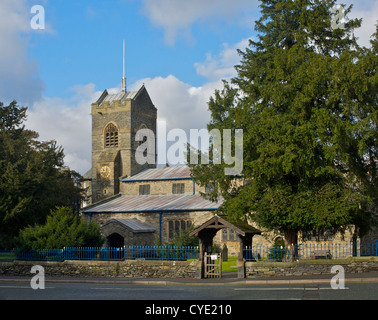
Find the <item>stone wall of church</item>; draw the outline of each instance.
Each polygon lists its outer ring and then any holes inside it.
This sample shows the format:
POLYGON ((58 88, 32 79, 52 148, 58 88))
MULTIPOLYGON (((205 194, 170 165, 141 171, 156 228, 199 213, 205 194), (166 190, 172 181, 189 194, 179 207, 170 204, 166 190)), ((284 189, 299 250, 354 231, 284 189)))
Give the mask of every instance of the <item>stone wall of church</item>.
POLYGON ((131 121, 130 125, 131 131, 131 152, 129 156, 130 170, 126 173, 129 177, 137 173, 141 170, 145 168, 155 168, 157 156, 156 155, 156 132, 157 110, 154 106, 146 90, 142 90, 138 95, 136 99, 132 101, 131 110, 131 121), (135 151, 141 142, 135 140, 135 138, 137 131, 144 128, 151 130, 154 134, 154 140, 155 150, 148 150, 155 159, 155 163, 147 163, 143 165, 137 163, 135 155, 135 151))
MULTIPOLYGON (((107 222, 112 219, 136 219, 144 223, 154 226, 156 229, 155 238, 156 236, 156 244, 161 239, 162 244, 168 244, 170 239, 170 227, 173 221, 173 227, 177 226, 176 221, 180 222, 178 226, 181 229, 181 221, 190 221, 191 225, 197 227, 201 225, 211 218, 214 213, 210 211, 196 211, 194 212, 161 212, 161 219, 159 212, 143 213, 133 213, 93 214, 92 216, 92 220, 98 223, 101 227, 107 222)), ((85 219, 89 220, 89 216, 85 215, 85 219)), ((184 226, 187 227, 188 223, 184 226)))
MULTIPOLYGON (((189 180, 180 180, 158 181, 147 181, 127 182, 121 183, 120 192, 124 195, 139 195, 139 185, 150 185, 150 195, 158 195, 173 194, 173 184, 184 184, 184 194, 193 194, 193 181, 188 179, 189 180)), ((197 185, 195 185, 195 192, 198 194, 199 191, 205 191, 197 185)))
POLYGON ((124 245, 128 246, 129 245, 148 245, 150 246, 155 244, 155 234, 152 232, 147 232, 135 233, 117 223, 110 223, 101 228, 101 232, 105 239, 105 247, 113 247, 109 241, 108 237, 114 234, 118 234, 122 237, 124 241, 124 245))
MULTIPOLYGON (((114 101, 111 103, 104 101, 100 105, 93 102, 91 111, 92 115, 92 171, 93 183, 92 194, 94 203, 113 195, 119 193, 120 184, 119 180, 121 177, 130 176, 138 172, 144 168, 152 168, 156 167, 156 163, 142 165, 136 162, 135 151, 140 143, 135 141, 135 136, 138 130, 145 127, 151 130, 156 134, 156 128, 157 110, 154 106, 144 87, 143 86, 134 99, 125 99, 121 104, 121 101, 114 101), (104 130, 109 124, 113 124, 118 130, 118 145, 110 147, 105 146, 104 130), (105 177, 101 175, 101 169, 105 167, 110 169, 110 175, 105 177)), ((152 150, 154 158, 156 159, 156 150, 152 150)), ((156 146, 156 137, 154 143, 156 146)))
MULTIPOLYGON (((129 238, 129 242, 136 245, 145 245, 147 240, 149 245, 161 243, 165 245, 169 244, 170 240, 177 230, 178 227, 180 231, 183 226, 188 227, 187 221, 191 226, 198 227, 213 217, 214 212, 210 211, 196 211, 194 212, 162 212, 161 215, 157 212, 145 213, 131 213, 93 214, 92 219, 102 226, 111 219, 136 219, 144 223, 150 224, 156 228, 155 234, 150 234, 148 239, 144 239, 143 235, 139 238, 129 238)), ((225 244, 227 247, 229 256, 236 256, 239 254, 240 246, 239 238, 235 235, 231 235, 228 229, 218 231, 213 240, 213 244, 218 250, 222 250, 225 244)), ((277 239, 283 239, 283 235, 274 232, 262 230, 262 235, 255 235, 252 240, 252 244, 257 251, 267 252, 277 239)), ((332 240, 326 241, 304 240, 300 234, 298 243, 310 246, 321 244, 331 244, 344 246, 352 241, 352 231, 346 231, 344 235, 337 234, 333 236, 332 240)))
POLYGON ((104 150, 104 129, 108 123, 114 123, 118 127, 119 131, 119 149, 125 149, 130 148, 131 134, 131 100, 125 100, 123 104, 120 104, 119 101, 115 101, 112 105, 107 102, 103 102, 100 108, 96 103, 92 105, 92 145, 93 151, 100 151, 104 150))
POLYGON ((130 161, 127 161, 127 154, 121 150, 130 150, 131 124, 131 100, 126 100, 123 105, 116 101, 112 104, 105 102, 99 107, 97 103, 92 104, 92 176, 93 180, 92 187, 93 204, 94 203, 113 195, 119 193, 119 177, 130 170, 129 165, 130 161), (105 148, 104 130, 109 123, 114 124, 118 130, 118 147, 105 148), (101 168, 107 167, 110 169, 109 176, 105 177, 101 175, 101 168))

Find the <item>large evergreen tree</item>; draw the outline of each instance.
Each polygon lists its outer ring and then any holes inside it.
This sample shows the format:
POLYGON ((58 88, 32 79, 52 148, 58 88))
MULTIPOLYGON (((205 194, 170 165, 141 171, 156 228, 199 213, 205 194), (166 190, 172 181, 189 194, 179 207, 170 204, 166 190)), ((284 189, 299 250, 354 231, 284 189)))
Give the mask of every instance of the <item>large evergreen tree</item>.
MULTIPOLYGON (((224 175, 225 164, 191 165, 193 177, 202 185, 217 180, 219 189, 209 196, 215 200, 220 194, 226 200, 220 210, 236 219, 249 217, 263 227, 284 232, 286 244, 297 243, 298 231, 321 230, 341 231, 352 223, 361 227, 368 225, 370 217, 366 209, 372 199, 376 199, 377 145, 377 46, 375 41, 371 49, 359 48, 352 31, 361 25, 361 20, 348 20, 342 28, 331 28, 336 16, 332 10, 337 2, 333 0, 261 0, 261 17, 256 23, 258 39, 250 42, 250 47, 241 53, 241 64, 236 67, 238 74, 230 83, 225 82, 223 89, 215 93, 208 104, 212 117, 207 129, 244 129, 243 155, 244 159, 243 184, 236 184, 234 177, 224 175)), ((344 8, 347 17, 352 7, 344 8)))
POLYGON ((18 235, 20 230, 30 225, 45 223, 47 215, 57 206, 69 206, 78 211, 83 191, 78 186, 79 174, 64 168, 64 156, 63 149, 57 145, 55 141, 41 142, 37 140, 38 133, 25 128, 24 123, 26 119, 27 108, 18 106, 15 101, 5 106, 0 101, 0 247, 13 247, 15 239, 18 235))

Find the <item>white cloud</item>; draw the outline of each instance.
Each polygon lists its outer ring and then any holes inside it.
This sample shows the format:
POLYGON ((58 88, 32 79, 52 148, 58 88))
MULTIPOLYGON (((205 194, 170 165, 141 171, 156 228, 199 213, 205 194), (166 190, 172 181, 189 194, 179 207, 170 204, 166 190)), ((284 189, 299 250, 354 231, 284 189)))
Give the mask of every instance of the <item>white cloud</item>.
MULTIPOLYGON (((216 89, 221 88, 222 82, 220 81, 210 82, 200 87, 194 87, 181 81, 172 74, 165 78, 160 77, 143 79, 134 84, 131 89, 135 90, 144 83, 151 98, 158 110, 158 124, 165 120, 166 124, 166 134, 175 129, 179 129, 185 131, 187 139, 185 142, 190 142, 190 129, 206 129, 208 123, 210 119, 210 114, 208 110, 207 102, 216 89)), ((158 132, 158 145, 164 143, 168 149, 174 142, 167 142, 167 137, 158 132)), ((165 164, 165 159, 164 154, 158 153, 158 164, 165 164)), ((180 159, 181 164, 185 163, 182 153, 180 159)))
MULTIPOLYGON (((50 98, 46 97, 34 103, 28 111, 27 128, 39 132, 41 141, 54 140, 64 148, 65 158, 65 165, 83 174, 91 167, 91 120, 90 109, 91 103, 96 101, 102 92, 96 91, 94 84, 72 86, 72 97, 64 99, 56 97, 50 98)), ((184 130, 189 140, 190 129, 200 129, 205 128, 210 119, 207 103, 214 90, 223 86, 221 81, 210 82, 200 87, 194 87, 181 81, 172 74, 165 78, 159 77, 142 79, 131 85, 130 90, 138 90, 144 82, 153 102, 158 109, 158 121, 167 121, 167 132, 176 128, 184 130)), ((109 88, 108 93, 118 93, 121 88, 109 88)), ((167 146, 172 145, 168 142, 167 146)))
MULTIPOLYGON (((179 34, 190 38, 190 28, 192 24, 198 21, 210 21, 215 18, 220 18, 226 21, 231 21, 237 19, 238 23, 249 27, 252 23, 250 16, 257 12, 259 16, 261 15, 257 0, 193 0, 189 1, 167 0, 143 0, 145 13, 153 24, 164 29, 166 42, 172 45, 176 40, 179 34), (246 12, 249 14, 248 19, 242 14, 246 12)), ((353 8, 349 18, 363 18, 362 27, 354 33, 359 39, 360 45, 366 46, 370 46, 370 37, 375 31, 375 24, 377 23, 378 11, 378 2, 374 0, 354 1, 356 0, 345 0, 341 3, 353 4, 353 8)), ((255 19, 259 18, 256 15, 255 19)))
MULTIPOLYGON (((139 80, 131 86, 131 90, 138 90, 144 83, 153 102, 158 110, 158 122, 165 121, 167 133, 174 129, 180 129, 185 131, 188 143, 190 140, 190 129, 206 129, 210 119, 210 113, 208 109, 208 102, 216 89, 221 89, 223 86, 223 79, 227 80, 236 75, 234 66, 241 60, 236 50, 237 48, 244 49, 248 46, 248 38, 233 45, 224 44, 223 51, 214 56, 208 54, 206 60, 203 62, 195 64, 196 71, 208 79, 208 82, 199 87, 195 87, 187 83, 183 82, 173 75, 165 77, 147 78, 139 80)), ((158 164, 164 164, 164 156, 158 153, 158 164)), ((166 138, 158 134, 158 145, 166 138)), ((166 142, 168 149, 173 143, 166 142)))
POLYGON ((1 0, 0 5, 0 95, 4 102, 8 102, 15 99, 21 103, 30 104, 41 97, 44 85, 38 74, 38 65, 35 60, 29 61, 27 52, 29 40, 27 34, 33 31, 30 26, 30 21, 31 17, 30 12, 30 8, 25 0, 1 0))
POLYGON ((202 21, 211 19, 217 17, 230 21, 235 19, 236 15, 246 10, 256 9, 257 0, 236 0, 232 1, 228 0, 194 0, 188 1, 166 0, 144 0, 144 8, 146 15, 150 18, 151 22, 160 27, 164 28, 165 32, 165 39, 167 43, 172 44, 175 42, 178 32, 183 31, 186 35, 190 26, 197 21, 201 20, 202 21))
POLYGON ((241 49, 243 52, 249 45, 249 39, 245 39, 231 46, 228 44, 223 44, 223 50, 218 55, 214 56, 211 53, 207 54, 206 61, 201 63, 197 62, 195 65, 197 74, 201 75, 211 80, 228 79, 233 77, 237 74, 234 66, 240 63, 241 58, 236 49, 241 49))
POLYGON ((214 89, 221 85, 221 81, 208 83, 201 87, 193 87, 189 84, 183 82, 173 75, 170 75, 165 78, 159 77, 141 79, 132 85, 131 90, 137 90, 144 83, 151 98, 158 110, 158 119, 167 121, 168 130, 178 128, 185 130, 193 128, 204 128, 208 122, 209 118, 209 113, 207 109, 207 102, 214 89))
POLYGON ((101 93, 95 91, 95 84, 89 84, 85 85, 79 85, 72 88, 73 96, 67 99, 57 98, 44 98, 34 104, 28 111, 27 128, 36 131, 40 134, 40 141, 56 140, 58 145, 60 145, 64 148, 65 158, 65 165, 83 174, 91 168, 91 124, 90 105, 98 98, 101 93))
MULTIPOLYGON (((37 62, 28 60, 29 34, 33 31, 30 26, 30 2, 26 0, 0 0, 0 96, 4 102, 15 99, 21 103, 29 105, 27 127, 40 133, 40 140, 55 140, 65 148, 65 164, 83 174, 91 167, 91 125, 90 106, 102 92, 95 91, 95 84, 79 85, 72 88, 72 97, 64 99, 57 97, 42 97, 44 82, 39 78, 37 62)), ((197 62, 194 66, 198 74, 204 76, 208 82, 198 88, 183 82, 175 74, 164 78, 160 77, 141 79, 131 86, 131 90, 137 90, 144 82, 154 103, 158 109, 158 119, 167 121, 167 130, 178 128, 183 129, 188 134, 190 129, 200 129, 205 128, 210 119, 207 103, 216 89, 222 88, 221 79, 228 79, 236 75, 234 65, 240 62, 240 58, 236 52, 237 47, 243 50, 248 46, 248 40, 245 39, 233 45, 225 44, 220 54, 207 54, 205 61, 197 62)), ((197 21, 206 21, 215 17, 232 20, 243 10, 256 8, 256 0, 196 0, 188 1, 166 0, 143 0, 146 14, 155 25, 164 28, 167 42, 172 44, 180 32, 189 32, 190 26, 197 21)), ((361 44, 369 46, 369 37, 375 32, 376 18, 378 14, 378 2, 370 0, 356 3, 349 18, 364 17, 362 28, 356 32, 361 44)), ((107 91, 114 93, 121 89, 114 88, 107 91)), ((89 7, 87 16, 93 14, 89 7)))
POLYGON ((131 90, 138 90, 143 83, 144 83, 155 105, 158 109, 158 119, 167 121, 168 129, 179 128, 186 130, 200 128, 205 128, 210 119, 210 115, 207 104, 216 89, 221 89, 223 86, 222 79, 227 80, 236 75, 234 66, 240 62, 240 57, 237 52, 238 47, 243 50, 248 46, 248 39, 245 39, 233 45, 224 44, 223 49, 219 54, 214 55, 208 54, 205 61, 196 63, 194 65, 198 74, 202 75, 209 80, 203 86, 195 87, 178 79, 175 75, 170 75, 165 78, 159 77, 141 79, 132 85, 131 90))
MULTIPOLYGON (((363 19, 362 23, 361 28, 355 30, 355 35, 358 39, 359 45, 367 47, 371 47, 371 42, 370 44, 371 36, 376 32, 376 26, 378 23, 378 2, 374 0, 366 0, 362 1, 353 1, 353 7, 353 8, 349 16, 350 19, 361 18, 363 19)), ((350 0, 345 1, 350 4, 352 3, 350 0)))

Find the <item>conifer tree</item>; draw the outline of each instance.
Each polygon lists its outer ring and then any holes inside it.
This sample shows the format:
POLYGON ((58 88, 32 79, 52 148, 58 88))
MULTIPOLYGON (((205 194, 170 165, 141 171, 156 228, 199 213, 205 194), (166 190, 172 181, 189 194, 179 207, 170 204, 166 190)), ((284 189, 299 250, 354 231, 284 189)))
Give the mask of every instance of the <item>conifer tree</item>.
MULTIPOLYGON (((255 28, 258 32, 258 38, 250 41, 250 46, 240 53, 242 60, 236 68, 237 76, 229 83, 225 81, 223 90, 217 90, 209 102, 211 119, 207 129, 243 129, 244 135, 243 155, 244 163, 243 177, 244 183, 235 184, 235 177, 224 175, 225 164, 214 164, 210 151, 210 165, 191 165, 192 175, 203 187, 210 181, 218 181, 218 190, 207 196, 213 200, 222 195, 225 201, 220 210, 234 219, 245 219, 249 217, 262 227, 283 232, 287 245, 296 244, 299 231, 327 230, 342 231, 351 224, 355 224, 360 231, 369 224, 370 214, 367 209, 372 200, 376 200, 377 144, 377 45, 375 40, 371 49, 359 48, 353 30, 361 26, 361 19, 345 20, 343 27, 334 28, 342 23, 335 15, 336 0, 261 0, 261 17, 256 23, 255 28)), ((342 11, 346 18, 352 7, 343 6, 342 11)))
POLYGON ((63 148, 58 146, 55 141, 39 141, 37 132, 26 129, 24 124, 26 117, 27 108, 18 106, 15 100, 6 107, 0 101, 0 248, 11 248, 15 246, 15 240, 18 236, 20 230, 30 225, 45 223, 50 211, 57 206, 68 206, 74 209, 77 214, 83 197, 83 190, 78 186, 81 176, 77 173, 64 167, 64 155, 63 148))

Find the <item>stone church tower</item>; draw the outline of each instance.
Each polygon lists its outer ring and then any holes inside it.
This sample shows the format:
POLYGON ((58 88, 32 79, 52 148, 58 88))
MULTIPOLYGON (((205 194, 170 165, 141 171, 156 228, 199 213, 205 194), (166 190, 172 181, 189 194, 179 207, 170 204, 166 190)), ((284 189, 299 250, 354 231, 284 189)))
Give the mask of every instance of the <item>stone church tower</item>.
MULTIPOLYGON (((136 162, 135 155, 136 150, 141 142, 135 141, 136 132, 140 129, 147 128, 151 130, 156 135, 156 130, 157 110, 153 104, 144 85, 138 91, 130 92, 126 92, 126 80, 124 76, 122 83, 122 92, 117 94, 109 94, 106 89, 96 103, 91 105, 92 125, 92 204, 112 196, 118 194, 120 189, 120 178, 131 176, 146 168, 153 168, 157 165, 140 165, 136 162)), ((156 153, 154 155, 156 164, 156 153)))

